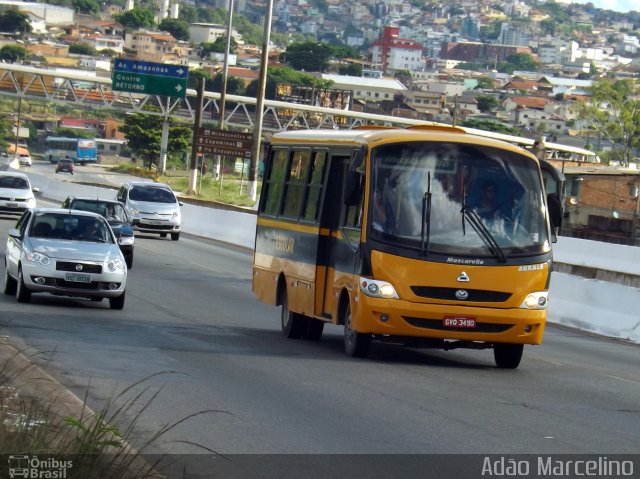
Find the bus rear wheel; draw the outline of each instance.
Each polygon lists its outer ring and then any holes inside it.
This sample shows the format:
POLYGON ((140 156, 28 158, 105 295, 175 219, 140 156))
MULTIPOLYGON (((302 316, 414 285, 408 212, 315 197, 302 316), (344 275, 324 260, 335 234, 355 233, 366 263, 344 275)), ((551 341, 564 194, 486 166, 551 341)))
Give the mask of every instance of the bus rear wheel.
POLYGON ((346 354, 352 357, 356 357, 363 358, 367 356, 369 352, 371 340, 371 335, 369 334, 359 333, 352 329, 351 324, 350 306, 348 304, 344 313, 344 342, 346 354))
POLYGON ((494 357, 497 368, 508 369, 516 369, 519 365, 522 358, 524 345, 520 344, 510 344, 498 343, 494 345, 494 357))
POLYGON ((296 339, 302 337, 306 329, 308 318, 298 313, 294 313, 289 310, 287 294, 285 290, 281 304, 281 324, 283 333, 287 338, 296 339))

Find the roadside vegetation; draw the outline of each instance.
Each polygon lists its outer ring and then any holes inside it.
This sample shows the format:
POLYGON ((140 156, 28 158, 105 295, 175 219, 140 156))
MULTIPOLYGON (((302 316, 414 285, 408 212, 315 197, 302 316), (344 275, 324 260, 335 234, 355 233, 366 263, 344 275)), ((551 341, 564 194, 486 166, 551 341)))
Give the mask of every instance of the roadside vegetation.
MULTIPOLYGON (((94 413, 86 404, 92 385, 87 386, 81 405, 69 406, 69 399, 57 392, 49 378, 39 376, 33 364, 22 359, 18 351, 13 356, 1 359, 0 366, 0 452, 18 457, 38 458, 41 462, 52 458, 62 464, 71 464, 66 475, 45 477, 79 477, 99 479, 157 479, 166 478, 163 469, 172 465, 164 463, 162 456, 154 456, 153 463, 141 454, 150 454, 150 449, 160 441, 166 433, 183 423, 200 415, 219 411, 201 411, 161 426, 158 431, 142 439, 133 432, 137 424, 159 395, 162 389, 151 385, 152 381, 165 373, 154 374, 114 393, 105 400, 100 410, 94 413)), ((8 463, 2 462, 0 466, 0 477, 9 477, 8 463)), ((214 452, 187 441, 180 441, 194 446, 203 451, 214 452)), ((30 463, 25 461, 20 467, 29 467, 30 463)))
MULTIPOLYGON (((198 177, 196 184, 196 194, 192 195, 187 194, 189 183, 189 170, 181 169, 166 170, 165 175, 158 175, 155 169, 144 168, 131 163, 123 163, 109 169, 110 170, 134 176, 153 179, 155 181, 168 184, 182 198, 189 198, 198 200, 223 203, 237 206, 250 207, 254 204, 247 194, 247 183, 246 173, 227 172, 223 174, 221 179, 216 179, 210 172, 198 177)), ((259 195, 262 181, 258 181, 258 195, 259 195)))

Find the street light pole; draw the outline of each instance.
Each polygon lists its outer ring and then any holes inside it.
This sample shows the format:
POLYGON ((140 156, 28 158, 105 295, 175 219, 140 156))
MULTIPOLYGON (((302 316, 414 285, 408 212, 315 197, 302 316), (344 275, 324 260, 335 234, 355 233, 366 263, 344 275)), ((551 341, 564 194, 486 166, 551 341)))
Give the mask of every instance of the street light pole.
POLYGON ((636 199, 635 207, 632 219, 631 234, 632 241, 634 246, 635 246, 637 238, 638 220, 639 211, 640 207, 640 185, 635 183, 632 187, 632 197, 636 199))

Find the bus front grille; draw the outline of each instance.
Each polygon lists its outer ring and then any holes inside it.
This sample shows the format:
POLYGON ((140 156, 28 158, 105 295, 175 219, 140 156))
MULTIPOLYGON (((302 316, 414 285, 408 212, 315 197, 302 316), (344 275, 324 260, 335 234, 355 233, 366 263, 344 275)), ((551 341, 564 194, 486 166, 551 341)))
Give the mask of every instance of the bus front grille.
POLYGON ((415 295, 420 297, 439 300, 460 301, 460 298, 455 294, 462 290, 466 291, 468 295, 465 299, 466 302, 505 302, 511 297, 511 293, 505 292, 457 288, 434 287, 422 286, 412 286, 411 289, 415 295))

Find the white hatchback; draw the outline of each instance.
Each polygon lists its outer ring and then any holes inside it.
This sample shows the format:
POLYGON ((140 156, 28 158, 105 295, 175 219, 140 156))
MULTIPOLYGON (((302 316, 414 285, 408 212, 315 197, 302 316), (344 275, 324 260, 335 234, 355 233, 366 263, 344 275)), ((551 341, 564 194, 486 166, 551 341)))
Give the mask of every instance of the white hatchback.
POLYGON ((39 188, 33 188, 27 175, 17 172, 0 171, 0 213, 5 214, 23 214, 26 210, 31 209, 36 207, 36 202, 34 192, 38 192, 39 188))

